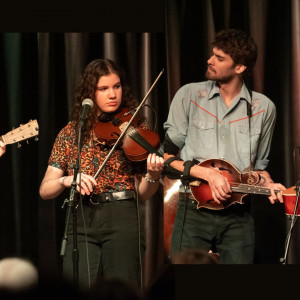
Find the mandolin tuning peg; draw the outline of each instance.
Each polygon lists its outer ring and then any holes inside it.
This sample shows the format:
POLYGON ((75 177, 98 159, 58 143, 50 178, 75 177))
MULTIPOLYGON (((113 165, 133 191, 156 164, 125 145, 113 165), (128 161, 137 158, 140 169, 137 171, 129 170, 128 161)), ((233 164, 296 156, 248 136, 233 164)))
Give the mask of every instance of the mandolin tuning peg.
POLYGON ((26 143, 29 144, 29 140, 26 140, 26 143))
POLYGON ((19 142, 17 145, 18 148, 21 148, 21 144, 19 142))
POLYGON ((38 137, 35 137, 34 139, 35 141, 39 141, 38 137))

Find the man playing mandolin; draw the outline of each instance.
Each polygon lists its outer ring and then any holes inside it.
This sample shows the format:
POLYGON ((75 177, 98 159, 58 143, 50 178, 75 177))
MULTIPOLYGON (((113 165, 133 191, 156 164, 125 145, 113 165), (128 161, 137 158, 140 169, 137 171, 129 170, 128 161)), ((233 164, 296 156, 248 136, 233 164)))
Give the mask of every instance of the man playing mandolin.
POLYGON ((284 202, 280 191, 286 189, 281 183, 274 183, 266 169, 269 162, 268 158, 276 116, 276 108, 272 101, 263 94, 246 89, 245 80, 251 74, 257 58, 257 47, 253 39, 240 30, 231 29, 218 32, 212 44, 212 53, 207 62, 208 66, 206 74, 207 81, 187 84, 180 88, 174 97, 170 107, 168 118, 164 125, 166 132, 164 149, 165 169, 166 175, 170 177, 177 173, 182 182, 171 244, 171 255, 189 248, 198 248, 206 250, 216 249, 220 256, 220 263, 237 264, 246 264, 253 263, 254 249, 254 230, 253 219, 247 210, 245 205, 234 203, 227 205, 235 194, 231 180, 235 179, 244 184, 260 186, 269 191, 269 199, 272 204, 277 201, 284 202), (201 189, 201 179, 209 188, 209 192, 205 189, 205 193, 210 195, 207 206, 199 207, 199 203, 192 192, 193 186, 189 183, 199 179, 201 189), (210 163, 203 166, 202 163, 207 161, 210 163), (235 172, 236 177, 231 178, 235 172))

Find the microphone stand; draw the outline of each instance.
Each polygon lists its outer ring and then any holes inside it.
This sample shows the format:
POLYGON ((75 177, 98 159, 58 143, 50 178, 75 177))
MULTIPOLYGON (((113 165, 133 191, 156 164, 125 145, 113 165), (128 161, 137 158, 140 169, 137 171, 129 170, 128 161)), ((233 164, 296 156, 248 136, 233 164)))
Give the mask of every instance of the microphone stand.
MULTIPOLYGON (((73 180, 71 186, 70 194, 69 198, 64 201, 62 208, 68 203, 65 223, 65 227, 64 234, 62 242, 60 255, 64 257, 68 234, 68 230, 71 213, 72 213, 73 224, 73 249, 72 253, 73 269, 73 281, 74 285, 78 287, 79 282, 78 277, 78 260, 77 237, 77 211, 76 207, 74 203, 75 202, 76 188, 76 180, 80 164, 81 148, 81 133, 82 129, 86 126, 80 122, 79 128, 78 143, 78 155, 75 167, 74 168, 74 173, 73 180)), ((79 176, 81 177, 81 173, 79 176)))
POLYGON ((298 204, 299 196, 299 192, 300 180, 297 181, 295 188, 296 194, 296 198, 294 210, 293 215, 291 215, 291 221, 289 230, 287 236, 285 246, 285 253, 283 258, 280 258, 280 262, 283 264, 286 264, 287 256, 290 243, 290 241, 292 230, 297 219, 298 204))

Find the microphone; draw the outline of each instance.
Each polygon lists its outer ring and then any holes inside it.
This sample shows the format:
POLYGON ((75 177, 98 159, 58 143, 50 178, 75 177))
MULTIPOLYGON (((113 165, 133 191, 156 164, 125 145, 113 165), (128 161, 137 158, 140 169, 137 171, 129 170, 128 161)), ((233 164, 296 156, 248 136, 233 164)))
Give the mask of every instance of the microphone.
POLYGON ((83 108, 82 111, 80 119, 80 127, 83 127, 85 125, 87 118, 88 115, 90 110, 91 110, 94 104, 94 102, 90 99, 86 98, 88 99, 85 99, 82 103, 83 108))

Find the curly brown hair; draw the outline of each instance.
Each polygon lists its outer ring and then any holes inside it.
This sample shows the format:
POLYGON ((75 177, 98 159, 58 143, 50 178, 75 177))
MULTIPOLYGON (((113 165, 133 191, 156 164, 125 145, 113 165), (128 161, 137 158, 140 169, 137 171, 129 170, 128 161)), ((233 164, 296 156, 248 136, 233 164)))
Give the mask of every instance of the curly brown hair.
POLYGON ((217 33, 213 42, 212 41, 212 46, 222 50, 226 54, 230 55, 235 64, 239 64, 243 65, 247 67, 243 73, 243 77, 251 77, 257 58, 257 46, 253 38, 245 33, 244 31, 237 29, 229 29, 227 30, 222 30, 217 33))
MULTIPOLYGON (((75 92, 75 96, 73 110, 73 119, 78 129, 82 108, 82 102, 87 98, 91 99, 95 104, 95 93, 97 88, 97 84, 101 76, 105 76, 114 73, 119 76, 122 88, 122 100, 120 108, 128 107, 126 108, 132 109, 138 106, 138 102, 136 98, 132 94, 131 90, 125 81, 125 73, 117 63, 111 60, 107 59, 95 59, 88 64, 85 69, 83 73, 79 79, 75 92)), ((83 141, 86 142, 90 137, 94 127, 98 121, 98 112, 97 105, 94 105, 90 112, 89 117, 86 123, 86 129, 85 133, 83 137, 83 141)))

